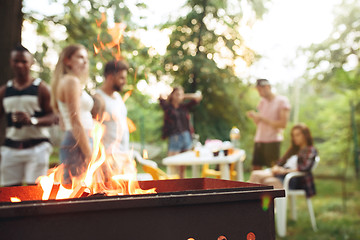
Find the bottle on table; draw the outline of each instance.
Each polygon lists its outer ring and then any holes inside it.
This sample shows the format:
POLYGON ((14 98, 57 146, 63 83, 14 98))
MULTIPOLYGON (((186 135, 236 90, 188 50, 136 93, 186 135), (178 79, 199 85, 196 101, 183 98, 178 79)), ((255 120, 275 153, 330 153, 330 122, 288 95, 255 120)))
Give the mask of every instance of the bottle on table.
POLYGON ((240 130, 236 127, 234 125, 230 131, 230 140, 234 148, 239 148, 240 146, 240 136, 241 138, 240 130))

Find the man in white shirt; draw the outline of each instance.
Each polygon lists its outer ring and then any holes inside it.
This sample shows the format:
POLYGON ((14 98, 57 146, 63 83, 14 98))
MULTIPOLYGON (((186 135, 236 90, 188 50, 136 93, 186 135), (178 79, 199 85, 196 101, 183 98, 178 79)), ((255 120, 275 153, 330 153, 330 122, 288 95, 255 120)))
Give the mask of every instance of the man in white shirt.
POLYGON ((118 61, 114 60, 109 62, 105 65, 104 74, 105 79, 101 87, 96 92, 94 96, 94 106, 92 112, 93 115, 96 119, 96 115, 100 119, 104 118, 103 124, 105 125, 105 131, 102 140, 108 156, 113 156, 115 161, 119 164, 120 169, 123 169, 125 164, 123 160, 126 156, 129 150, 129 131, 127 123, 127 110, 120 93, 127 82, 128 65, 123 61, 118 61))

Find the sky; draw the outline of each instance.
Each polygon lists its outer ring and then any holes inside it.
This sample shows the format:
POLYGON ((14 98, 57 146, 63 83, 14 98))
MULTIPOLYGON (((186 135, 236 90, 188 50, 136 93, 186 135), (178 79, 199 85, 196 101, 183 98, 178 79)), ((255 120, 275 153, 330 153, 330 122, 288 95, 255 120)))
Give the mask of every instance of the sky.
POLYGON ((306 70, 306 57, 297 55, 297 50, 301 47, 307 47, 314 43, 320 43, 329 37, 332 31, 333 16, 332 12, 335 4, 340 2, 337 0, 275 0, 273 5, 270 9, 268 14, 265 15, 262 21, 257 22, 245 37, 248 45, 258 53, 264 57, 261 60, 253 65, 248 74, 254 78, 267 78, 272 81, 278 83, 290 83, 294 81, 299 80, 306 70))
MULTIPOLYGON (((307 57, 296 54, 299 47, 306 47, 314 43, 319 43, 328 38, 332 30, 333 15, 332 13, 334 5, 339 3, 340 0, 273 0, 267 13, 264 15, 262 20, 256 21, 252 28, 244 28, 240 30, 246 44, 262 57, 259 61, 255 62, 249 69, 240 64, 237 69, 238 76, 254 81, 258 78, 266 78, 275 84, 282 84, 286 85, 294 83, 294 81, 301 81, 301 76, 305 73, 307 57)), ((163 53, 168 43, 167 32, 160 33, 154 29, 156 25, 166 22, 169 17, 173 17, 179 14, 179 8, 184 4, 185 0, 152 0, 147 3, 149 7, 146 20, 136 20, 139 24, 149 26, 149 32, 142 32, 143 41, 146 46, 152 46, 156 48, 159 53, 163 53)), ((39 0, 35 1, 25 0, 24 4, 26 8, 41 12, 45 8, 47 14, 60 14, 62 10, 61 5, 57 4, 49 5, 48 0, 39 0)), ((34 41, 30 40, 28 41, 24 40, 23 44, 31 49, 34 41)), ((22 36, 28 36, 32 34, 30 30, 22 36)), ((129 2, 134 2, 137 0, 126 0, 129 2)))

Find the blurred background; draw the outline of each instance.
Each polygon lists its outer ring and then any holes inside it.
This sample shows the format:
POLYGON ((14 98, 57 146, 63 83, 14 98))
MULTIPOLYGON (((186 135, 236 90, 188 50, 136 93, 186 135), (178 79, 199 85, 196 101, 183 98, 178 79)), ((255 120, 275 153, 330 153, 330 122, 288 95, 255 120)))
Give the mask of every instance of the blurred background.
MULTIPOLYGON (((35 75, 49 83, 60 49, 71 43, 81 43, 89 49, 91 74, 87 88, 90 93, 103 81, 102 69, 105 62, 115 57, 119 57, 129 62, 130 68, 126 90, 131 94, 127 100, 128 116, 137 127, 130 137, 134 148, 140 150, 147 149, 151 158, 160 164, 167 151, 167 142, 161 139, 162 113, 157 100, 160 94, 170 93, 172 84, 182 85, 186 92, 202 91, 203 101, 194 109, 191 120, 202 144, 207 139, 229 140, 229 132, 234 125, 241 130, 240 147, 246 150, 245 172, 250 172, 255 125, 245 115, 246 111, 255 109, 260 98, 253 85, 257 78, 266 78, 270 80, 276 93, 287 96, 292 104, 290 120, 286 129, 282 155, 289 144, 289 131, 295 123, 304 122, 310 127, 321 157, 321 163, 315 173, 318 194, 313 201, 319 227, 319 233, 312 232, 306 211, 303 216, 300 211, 298 222, 289 222, 289 239, 360 239, 360 206, 357 202, 360 196, 359 178, 360 88, 360 2, 355 0, 180 0, 176 1, 156 0, 148 1, 126 0, 36 0, 7 0, 0 3, 0 21, 6 24, 0 29, 0 63, 4 69, 0 75, 0 83, 4 84, 11 76, 9 65, 9 53, 12 47, 20 42, 33 53, 37 61, 32 70, 35 75), (105 47, 116 40, 119 47, 105 47)), ((53 128, 54 144, 58 145, 61 134, 58 128, 53 128)), ((56 150, 51 162, 58 162, 56 150)))

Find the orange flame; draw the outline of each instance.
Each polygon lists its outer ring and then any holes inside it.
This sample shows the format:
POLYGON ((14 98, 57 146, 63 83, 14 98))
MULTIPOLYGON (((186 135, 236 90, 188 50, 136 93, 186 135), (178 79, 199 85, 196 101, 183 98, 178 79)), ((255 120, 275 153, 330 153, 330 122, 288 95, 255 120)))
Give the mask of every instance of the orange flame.
POLYGON ((95 19, 97 27, 100 27, 103 22, 106 21, 106 16, 104 12, 101 14, 101 19, 99 20, 96 19, 96 21, 95 19))
POLYGON ((143 152, 143 159, 148 159, 148 153, 146 149, 144 149, 143 152))
MULTIPOLYGON (((99 54, 102 50, 106 50, 107 49, 111 50, 113 56, 116 60, 120 60, 121 58, 121 54, 120 43, 122 42, 124 33, 126 28, 126 24, 122 23, 115 23, 114 27, 112 28, 108 28, 107 31, 111 38, 110 42, 104 43, 100 40, 100 34, 98 34, 97 39, 98 44, 93 44, 95 55, 99 54), (115 53, 112 51, 115 47, 115 53)), ((96 23, 99 28, 106 19, 106 17, 105 13, 102 13, 102 16, 100 20, 96 20, 96 23)))
POLYGON ((137 174, 135 161, 127 154, 106 154, 104 146, 101 141, 105 128, 100 122, 94 121, 94 127, 92 131, 93 145, 93 154, 86 171, 80 176, 72 177, 72 185, 70 189, 67 185, 62 185, 62 178, 64 171, 64 166, 62 165, 56 168, 52 169, 48 176, 43 176, 38 179, 38 183, 44 192, 41 200, 56 199, 75 198, 97 193, 102 193, 106 195, 144 194, 151 193, 156 193, 155 188, 146 190, 141 189, 136 179, 137 174))
POLYGON ((132 92, 132 90, 130 90, 126 92, 123 97, 123 101, 126 102, 129 97, 131 96, 132 92))
POLYGON ((95 44, 93 44, 95 54, 97 54, 101 51, 100 50, 98 47, 97 48, 95 44))
POLYGON ((21 199, 17 197, 10 197, 11 202, 21 202, 21 199))
POLYGON ((136 127, 136 126, 133 121, 129 118, 127 118, 127 123, 129 131, 129 133, 135 132, 137 128, 136 127))

